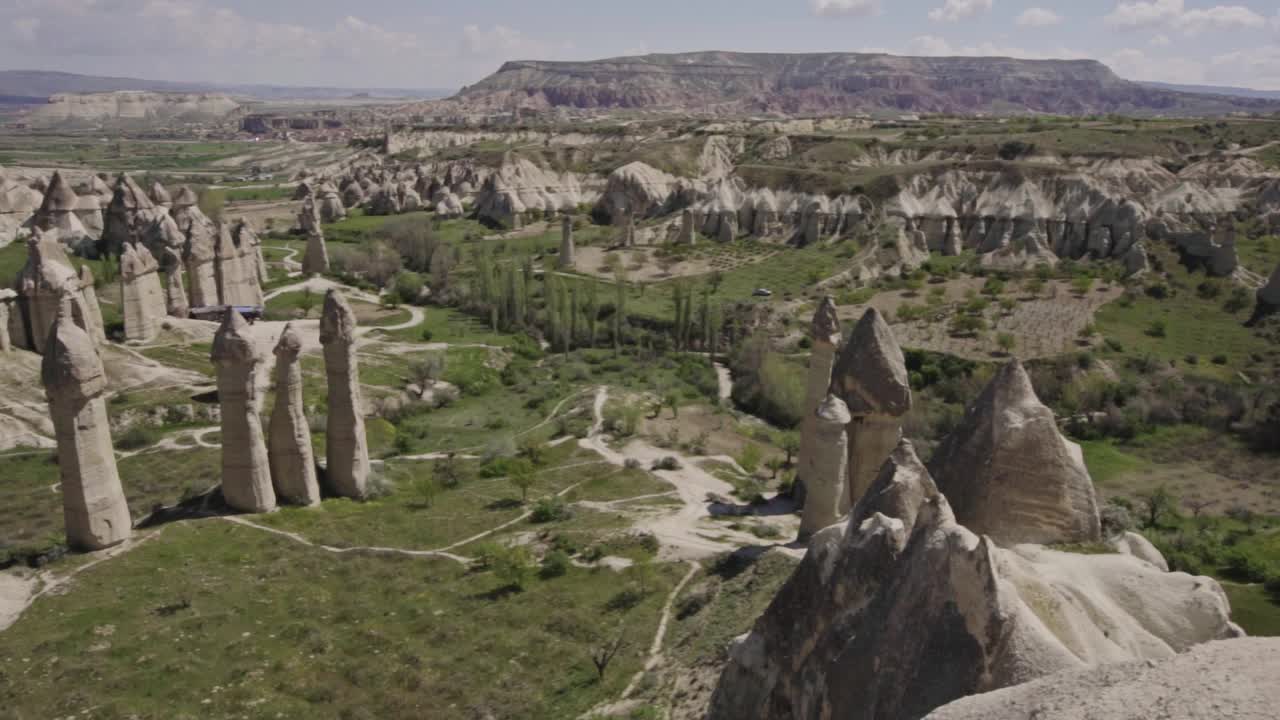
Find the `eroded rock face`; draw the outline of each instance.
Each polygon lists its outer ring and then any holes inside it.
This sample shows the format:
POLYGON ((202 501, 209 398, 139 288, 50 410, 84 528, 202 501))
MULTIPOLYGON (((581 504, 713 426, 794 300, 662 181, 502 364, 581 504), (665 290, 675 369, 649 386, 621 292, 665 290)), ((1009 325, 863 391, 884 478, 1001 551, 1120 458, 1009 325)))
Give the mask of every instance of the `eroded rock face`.
POLYGON ((166 316, 168 311, 159 275, 159 265, 144 245, 133 243, 126 243, 120 260, 124 325, 126 339, 131 342, 149 342, 158 334, 160 320, 166 316))
POLYGON ((67 540, 73 548, 91 551, 110 547, 130 538, 132 522, 118 474, 104 397, 108 379, 93 338, 74 322, 69 301, 63 307, 48 336, 48 344, 42 363, 42 381, 47 392, 50 413, 55 428, 67 540))
POLYGON ((81 265, 78 272, 78 279, 85 309, 87 324, 86 330, 94 341, 100 345, 106 342, 105 324, 96 292, 96 280, 88 265, 81 265))
POLYGON ((1021 543, 1079 543, 1099 541, 1101 532, 1095 492, 1079 446, 1060 435, 1053 412, 1040 402, 1022 365, 1016 359, 1003 367, 970 408, 960 426, 940 444, 928 465, 942 492, 946 495, 960 524, 1005 546, 1021 543))
POLYGON ((326 478, 335 493, 344 497, 362 499, 366 496, 370 465, 362 409, 362 402, 355 342, 356 318, 347 301, 334 289, 326 294, 320 326, 320 340, 323 346, 328 388, 328 423, 326 431, 326 478))
POLYGON ((260 401, 255 381, 255 374, 262 357, 249 332, 248 324, 236 310, 229 308, 214 339, 210 358, 217 369, 217 384, 221 415, 222 463, 222 493, 227 504, 238 511, 250 513, 265 513, 276 508, 276 498, 270 474, 269 458, 259 417, 260 401))
POLYGON ((832 372, 831 391, 845 401, 852 418, 848 430, 849 437, 848 490, 842 511, 846 511, 862 497, 900 437, 902 418, 911 408, 912 398, 904 356, 888 325, 878 311, 873 308, 867 311, 855 327, 832 372))
POLYGON ((313 195, 309 194, 304 199, 298 215, 298 225, 303 234, 308 234, 321 228, 321 218, 318 206, 313 195))
POLYGON ((169 316, 177 318, 187 318, 189 314, 188 298, 184 285, 182 269, 183 261, 179 250, 172 248, 166 248, 161 267, 166 279, 165 293, 166 311, 169 316))
POLYGON ((837 523, 841 515, 844 495, 847 490, 846 471, 848 452, 847 427, 851 419, 846 404, 835 395, 828 395, 815 410, 809 461, 806 465, 805 486, 805 503, 799 535, 800 540, 806 540, 819 531, 837 523))
POLYGON ((1269 638, 1245 638, 1207 643, 1159 663, 1131 662, 1059 673, 1036 681, 955 701, 929 714, 926 720, 1090 720, 1096 718, 1138 720, 1157 716, 1166 720, 1210 720, 1220 718, 1263 720, 1275 717, 1280 697, 1280 640, 1269 638))
POLYGON ((79 278, 62 248, 52 236, 47 236, 37 230, 27 241, 28 259, 16 281, 16 289, 22 300, 23 347, 39 354, 44 354, 47 337, 54 322, 58 317, 65 296, 70 296, 72 319, 92 337, 101 337, 102 330, 93 325, 94 313, 89 310, 80 286, 79 278))
POLYGON ((302 261, 302 273, 307 276, 323 274, 329 272, 329 262, 326 242, 322 230, 317 227, 308 234, 307 242, 302 261))
POLYGON ((845 525, 831 527, 813 536, 807 555, 750 632, 734 643, 707 716, 713 720, 752 720, 917 718, 961 697, 1023 683, 1058 672, 1109 662, 1168 658, 1196 644, 1240 635, 1230 622, 1226 596, 1214 580, 1161 571, 1145 562, 1124 555, 1075 555, 1027 545, 1008 551, 962 527, 908 442, 900 443, 845 525))
POLYGON ((205 307, 221 304, 216 262, 219 230, 217 226, 198 207, 196 194, 188 187, 183 186, 174 198, 173 217, 183 237, 182 254, 187 274, 190 308, 205 307))
POLYGON ((287 325, 274 350, 276 358, 276 399, 270 421, 269 464, 276 494, 284 502, 302 505, 314 505, 321 501, 311 441, 311 435, 303 401, 303 382, 299 360, 303 342, 291 325, 287 325))
POLYGON ((319 213, 323 223, 335 223, 347 218, 347 211, 341 195, 337 188, 330 183, 326 182, 320 186, 317 192, 319 196, 319 213))
POLYGON ((814 461, 817 455, 818 409, 829 393, 836 352, 842 338, 836 305, 833 298, 827 296, 819 303, 811 323, 810 336, 812 342, 808 367, 804 413, 801 428, 801 441, 797 479, 807 487, 808 479, 814 472, 814 461))

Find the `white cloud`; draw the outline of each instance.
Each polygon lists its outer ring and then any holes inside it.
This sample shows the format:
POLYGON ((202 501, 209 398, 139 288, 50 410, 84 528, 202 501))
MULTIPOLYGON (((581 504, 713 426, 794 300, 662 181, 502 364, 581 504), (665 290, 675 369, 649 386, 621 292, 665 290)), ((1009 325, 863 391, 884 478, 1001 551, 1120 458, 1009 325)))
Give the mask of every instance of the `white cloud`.
POLYGON ((881 10, 881 0, 812 0, 812 7, 814 12, 819 15, 834 16, 838 15, 863 16, 879 14, 881 10))
POLYGON ((955 46, 942 37, 927 34, 915 37, 908 43, 907 50, 908 54, 928 56, 1008 57, 1026 59, 1078 59, 1089 58, 1087 54, 1066 47, 1038 50, 1031 50, 1015 46, 1002 45, 988 41, 975 44, 955 46))
POLYGON ((1154 47, 1168 47, 1171 43, 1170 38, 1164 34, 1157 34, 1149 40, 1149 44, 1154 47))
POLYGON ((1236 5, 1218 5, 1204 9, 1187 9, 1184 0, 1136 0, 1127 2, 1120 2, 1112 12, 1105 16, 1104 21, 1113 28, 1130 30, 1137 29, 1169 28, 1192 34, 1210 30, 1235 30, 1258 29, 1265 27, 1268 21, 1261 15, 1247 7, 1236 5))
POLYGON ((1176 83, 1205 83, 1205 64, 1183 57, 1154 57, 1139 49, 1123 48, 1100 59, 1121 78, 1142 81, 1156 81, 1176 83))
POLYGON ((352 14, 323 23, 265 21, 233 9, 217 0, 0 0, 0 64, 13 65, 19 61, 35 66, 175 80, 208 80, 416 87, 472 81, 496 70, 502 61, 515 58, 564 58, 572 47, 543 42, 503 25, 444 28, 428 17, 409 26, 389 26, 352 14))
POLYGON ((1255 48, 1239 50, 1215 56, 1211 59, 1208 71, 1208 78, 1214 82, 1241 84, 1260 89, 1280 90, 1280 46, 1269 45, 1255 48))
POLYGON ((990 12, 993 6, 993 0, 945 0, 944 6, 931 10, 928 14, 929 19, 936 22, 954 22, 990 12))
POLYGON ((1063 17, 1052 11, 1044 8, 1034 7, 1026 10, 1020 14, 1016 21, 1017 25, 1025 27, 1046 27, 1060 24, 1063 17))

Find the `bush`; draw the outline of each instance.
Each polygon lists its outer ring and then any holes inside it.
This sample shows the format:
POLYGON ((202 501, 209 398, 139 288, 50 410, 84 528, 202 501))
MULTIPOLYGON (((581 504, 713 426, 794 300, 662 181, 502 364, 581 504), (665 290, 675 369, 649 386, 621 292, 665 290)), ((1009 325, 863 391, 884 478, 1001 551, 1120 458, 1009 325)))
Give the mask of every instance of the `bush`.
POLYGON ((549 579, 561 577, 567 574, 571 565, 571 559, 566 553, 558 550, 553 550, 546 555, 543 559, 540 570, 540 576, 544 579, 549 579))
POLYGON ((490 563, 490 567, 495 576, 507 586, 519 590, 523 590, 533 571, 533 559, 528 549, 523 546, 515 546, 503 549, 494 556, 490 563))
POLYGON ((531 512, 530 521, 536 524, 542 524, 567 520, 572 517, 572 511, 561 497, 547 497, 539 500, 531 512))
POLYGON ((651 469, 655 471, 675 471, 681 469, 681 465, 676 457, 668 456, 654 462, 651 469))
POLYGON ((395 276, 392 293, 400 302, 408 304, 418 303, 425 285, 422 276, 417 273, 409 271, 402 271, 395 276))
POLYGON ((429 343, 433 341, 434 335, 432 330, 428 328, 424 328, 421 333, 421 337, 422 341, 429 343))
POLYGON ((115 448, 122 450, 135 450, 155 444, 159 439, 161 434, 159 430, 150 426, 134 425, 121 434, 115 441, 115 448))
POLYGON ((1145 333, 1149 336, 1157 338, 1164 338, 1167 334, 1167 321, 1163 319, 1158 319, 1151 322, 1145 333))

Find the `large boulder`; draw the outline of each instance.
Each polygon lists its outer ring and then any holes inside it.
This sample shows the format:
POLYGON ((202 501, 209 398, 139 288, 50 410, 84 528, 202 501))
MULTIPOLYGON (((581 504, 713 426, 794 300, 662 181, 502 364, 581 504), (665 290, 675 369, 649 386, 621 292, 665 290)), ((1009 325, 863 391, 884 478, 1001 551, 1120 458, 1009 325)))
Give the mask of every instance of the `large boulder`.
POLYGON ((749 633, 735 641, 710 705, 709 720, 872 720, 882 718, 916 718, 957 699, 1103 663, 1169 659, 1199 643, 1241 635, 1230 621, 1226 595, 1212 579, 1165 572, 1131 556, 1074 554, 1030 546, 1006 549, 958 524, 950 506, 905 440, 893 453, 870 490, 856 506, 847 525, 830 527, 814 536, 806 556, 749 633))
POLYGON ((1243 638, 1204 644, 1163 662, 1130 662, 1060 673, 1037 681, 959 700, 928 714, 927 720, 1144 720, 1155 717, 1164 720, 1267 720, 1276 717, 1280 701, 1280 638, 1243 638))
POLYGON ((1097 499, 1080 447, 1060 434, 1053 412, 1040 402, 1022 365, 1016 359, 1003 367, 968 410, 960 426, 939 445, 929 464, 930 471, 955 512, 957 521, 975 533, 989 536, 1000 545, 1096 542, 1101 536, 1097 499))

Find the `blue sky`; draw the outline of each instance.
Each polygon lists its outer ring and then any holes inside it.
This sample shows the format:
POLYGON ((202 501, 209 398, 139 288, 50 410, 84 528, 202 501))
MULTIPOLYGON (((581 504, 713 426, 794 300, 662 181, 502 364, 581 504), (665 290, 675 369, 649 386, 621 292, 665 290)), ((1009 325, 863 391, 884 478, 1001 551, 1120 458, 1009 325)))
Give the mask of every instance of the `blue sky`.
POLYGON ((0 0, 0 69, 46 69, 164 79, 383 87, 456 87, 482 78, 508 59, 586 59, 628 54, 716 49, 758 51, 878 51, 918 55, 996 55, 1098 59, 1130 79, 1237 85, 1280 90, 1280 9, 1275 0, 1075 0, 579 0, 476 0, 449 3, 419 0, 0 0))

